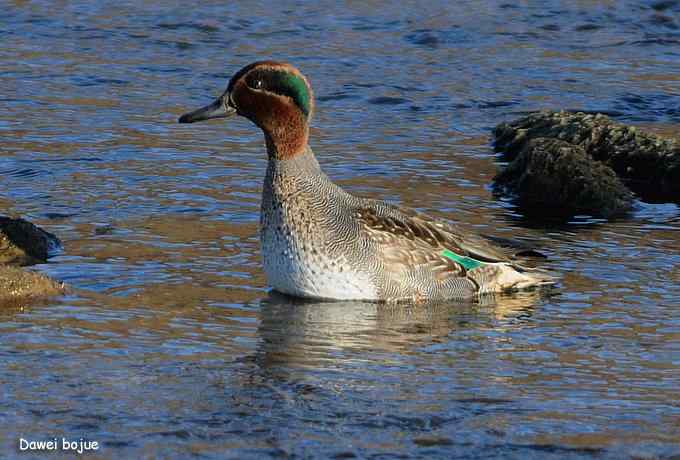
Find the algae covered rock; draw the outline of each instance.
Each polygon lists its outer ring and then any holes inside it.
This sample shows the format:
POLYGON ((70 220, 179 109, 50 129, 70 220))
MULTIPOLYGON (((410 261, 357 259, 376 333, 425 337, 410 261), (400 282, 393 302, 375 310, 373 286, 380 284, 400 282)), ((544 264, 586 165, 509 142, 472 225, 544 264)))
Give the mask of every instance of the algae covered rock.
POLYGON ((47 259, 51 248, 55 247, 60 245, 58 238, 54 235, 41 229, 33 224, 23 219, 0 216, 0 264, 23 265, 28 265, 45 262, 47 259))
POLYGON ((52 234, 23 219, 0 216, 0 306, 17 305, 22 305, 28 301, 47 298, 63 294, 65 288, 63 283, 56 282, 39 273, 6 265, 27 265, 45 262, 51 250, 60 245, 59 240, 52 234))
POLYGON ((62 295, 65 291, 65 287, 63 283, 56 282, 41 274, 15 267, 0 265, 0 306, 21 303, 32 300, 41 299, 62 295))
POLYGON ((503 151, 505 159, 513 160, 533 138, 552 138, 564 141, 582 148, 588 156, 609 166, 633 191, 644 199, 655 201, 680 202, 680 142, 674 139, 665 139, 650 133, 643 132, 632 126, 627 126, 613 121, 605 115, 595 114, 544 111, 535 113, 515 121, 498 125, 494 131, 496 151, 503 151))
POLYGON ((528 214, 544 216, 567 216, 582 214, 606 218, 622 214, 632 209, 633 195, 623 184, 612 169, 603 163, 594 160, 579 146, 562 140, 551 138, 536 138, 524 143, 522 149, 513 161, 500 173, 494 178, 494 193, 513 196, 520 207, 528 214))

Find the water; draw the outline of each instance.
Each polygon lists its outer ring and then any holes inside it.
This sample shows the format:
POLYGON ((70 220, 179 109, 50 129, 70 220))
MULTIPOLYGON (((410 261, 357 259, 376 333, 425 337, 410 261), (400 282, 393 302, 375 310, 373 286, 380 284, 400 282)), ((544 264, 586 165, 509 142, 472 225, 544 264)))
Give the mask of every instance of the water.
POLYGON ((680 454, 680 212, 675 204, 640 204, 631 219, 610 223, 581 217, 564 226, 540 226, 527 221, 508 203, 493 199, 489 186, 497 167, 488 136, 493 125, 539 108, 601 110, 662 135, 677 135, 680 121, 680 4, 676 2, 436 2, 401 4, 306 2, 286 5, 214 2, 193 6, 171 2, 16 2, 4 2, 0 32, 0 128, 3 213, 19 213, 62 237, 65 252, 35 269, 67 282, 73 290, 64 298, 0 312, 0 450, 2 458, 44 458, 44 453, 19 452, 19 439, 84 438, 102 446, 91 458, 264 458, 268 457, 465 458, 669 458, 680 454), (481 232, 535 242, 550 258, 546 266, 564 275, 559 289, 549 296, 520 295, 484 303, 398 308, 357 303, 298 303, 268 294, 260 265, 257 226, 265 158, 261 134, 245 120, 178 126, 177 115, 210 102, 224 88, 230 75, 251 61, 270 57, 292 61, 309 77, 318 97, 311 142, 324 169, 341 185, 356 194, 386 199, 462 222, 481 232))

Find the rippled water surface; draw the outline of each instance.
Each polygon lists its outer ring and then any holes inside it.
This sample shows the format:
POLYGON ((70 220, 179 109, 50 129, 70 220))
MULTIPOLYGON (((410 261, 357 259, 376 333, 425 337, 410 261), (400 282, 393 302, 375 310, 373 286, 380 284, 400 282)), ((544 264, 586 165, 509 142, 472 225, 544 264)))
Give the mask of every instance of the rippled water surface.
POLYGON ((488 138, 492 126, 540 108, 599 110, 663 135, 678 135, 680 119, 680 2, 573 1, 521 2, 313 2, 252 4, 248 2, 53 2, 4 1, 0 23, 0 161, 2 214, 21 214, 61 237, 65 251, 37 269, 71 285, 71 295, 50 302, 0 310, 0 458, 32 458, 19 450, 19 439, 84 438, 102 445, 90 458, 264 458, 268 457, 401 458, 676 458, 680 453, 680 214, 675 204, 640 204, 631 218, 611 223, 582 218, 563 226, 533 225, 507 203, 494 199, 488 186, 498 166, 488 138), (269 294, 260 266, 257 230, 261 184, 266 163, 262 135, 245 120, 178 126, 177 115, 211 101, 240 66, 265 57, 292 61, 310 78, 318 99, 311 144, 328 174, 352 193, 383 198, 464 223, 478 231, 535 242, 549 256, 548 267, 564 275, 560 287, 550 296, 520 295, 482 303, 392 307, 357 303, 301 303, 269 294))

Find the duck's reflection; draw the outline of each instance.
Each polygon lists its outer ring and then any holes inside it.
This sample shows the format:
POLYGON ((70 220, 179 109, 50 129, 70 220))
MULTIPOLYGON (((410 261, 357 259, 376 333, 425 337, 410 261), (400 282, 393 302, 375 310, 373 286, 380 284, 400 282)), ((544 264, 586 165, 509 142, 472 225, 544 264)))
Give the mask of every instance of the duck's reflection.
POLYGON ((257 355, 261 367, 314 367, 331 366, 340 360, 361 360, 366 352, 403 353, 414 352, 421 347, 446 341, 458 331, 473 328, 489 328, 520 327, 530 320, 533 310, 542 297, 537 291, 504 296, 488 297, 475 302, 454 302, 416 305, 408 304, 382 304, 362 302, 319 302, 297 299, 273 293, 261 302, 261 322, 259 327, 260 345, 257 355))

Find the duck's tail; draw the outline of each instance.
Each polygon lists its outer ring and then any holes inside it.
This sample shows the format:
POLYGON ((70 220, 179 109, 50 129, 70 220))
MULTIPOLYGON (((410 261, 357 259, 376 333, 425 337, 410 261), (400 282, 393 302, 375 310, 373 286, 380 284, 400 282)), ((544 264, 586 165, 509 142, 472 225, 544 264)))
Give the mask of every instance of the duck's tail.
POLYGON ((480 294, 496 292, 505 292, 537 288, 545 286, 551 286, 557 284, 558 278, 550 273, 541 269, 524 267, 517 264, 501 263, 484 263, 483 265, 468 271, 467 276, 473 280, 478 284, 480 294))

